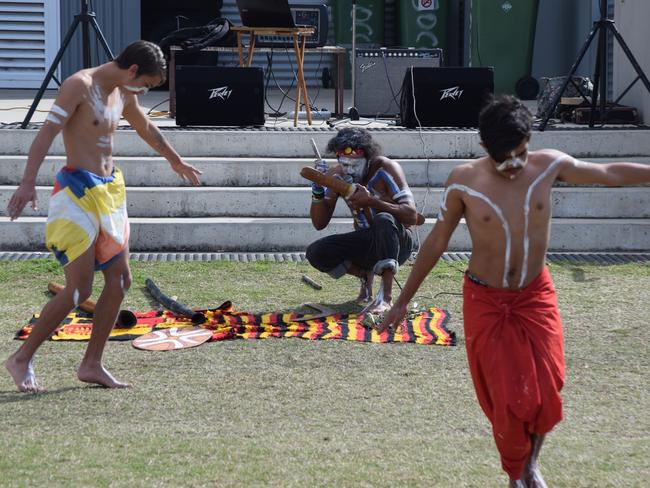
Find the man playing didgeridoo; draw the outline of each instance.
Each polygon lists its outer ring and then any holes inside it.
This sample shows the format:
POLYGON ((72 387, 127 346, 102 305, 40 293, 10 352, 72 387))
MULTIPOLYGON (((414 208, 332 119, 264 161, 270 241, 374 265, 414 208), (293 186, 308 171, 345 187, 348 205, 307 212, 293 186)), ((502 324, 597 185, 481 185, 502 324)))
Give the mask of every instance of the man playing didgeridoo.
POLYGON ((450 237, 463 216, 466 220, 472 241, 472 254, 464 279, 464 326, 469 366, 479 403, 490 422, 503 467, 510 479, 511 486, 546 486, 538 470, 537 460, 544 437, 562 418, 562 401, 560 395, 565 371, 562 328, 555 291, 545 262, 550 230, 552 185, 557 180, 574 184, 597 184, 618 186, 650 182, 650 166, 630 163, 596 164, 579 161, 557 150, 528 151, 532 119, 530 112, 516 98, 506 96, 493 99, 482 111, 479 118, 479 133, 487 156, 457 167, 450 173, 436 224, 424 242, 403 291, 378 327, 379 331, 398 326, 406 315, 408 303, 447 247, 450 237))
POLYGON ((66 286, 44 308, 29 337, 5 363, 19 390, 30 392, 40 391, 31 365, 35 352, 72 309, 90 296, 95 270, 103 270, 105 285, 95 309, 92 335, 77 373, 79 380, 112 388, 129 386, 117 380, 103 367, 102 356, 106 341, 115 322, 120 306, 131 280, 128 258, 129 225, 126 211, 125 186, 121 171, 112 164, 113 137, 122 114, 145 141, 170 162, 173 171, 197 186, 200 171, 184 162, 168 143, 155 125, 144 116, 136 95, 162 83, 165 76, 166 62, 158 46, 146 41, 136 41, 125 49, 114 61, 75 73, 63 83, 52 108, 31 146, 23 178, 8 205, 7 213, 11 220, 17 219, 28 202, 36 209, 35 181, 39 169, 56 135, 62 131, 68 164, 58 172, 50 201, 46 230, 46 245, 64 267, 66 286))
MULTIPOLYGON (((401 167, 398 163, 380 155, 381 149, 367 130, 356 128, 345 128, 329 141, 327 150, 337 156, 338 164, 329 169, 325 160, 317 161, 317 168, 329 175, 334 175, 356 186, 354 193, 345 201, 354 216, 354 232, 327 236, 316 241, 307 248, 306 256, 311 265, 337 279, 347 273, 359 277, 361 281, 361 290, 357 300, 361 303, 372 300, 372 281, 375 274, 381 276, 382 282, 377 298, 366 308, 370 312, 383 312, 390 306, 393 277, 414 249, 414 241, 410 227, 416 223, 417 213, 412 195, 401 167)), ((314 227, 319 230, 325 228, 331 220, 339 195, 330 189, 313 184, 312 189, 312 199, 310 214, 314 227)))

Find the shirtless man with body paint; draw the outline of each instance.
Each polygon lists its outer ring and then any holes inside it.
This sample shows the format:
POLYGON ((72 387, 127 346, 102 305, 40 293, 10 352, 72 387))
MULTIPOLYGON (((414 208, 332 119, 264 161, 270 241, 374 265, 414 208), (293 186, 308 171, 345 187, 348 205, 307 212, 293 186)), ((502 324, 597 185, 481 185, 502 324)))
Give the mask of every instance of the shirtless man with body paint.
MULTIPOLYGON (((306 249, 306 256, 311 265, 337 279, 348 273, 361 279, 361 285, 357 303, 368 303, 364 310, 375 313, 384 313, 392 302, 392 283, 400 265, 406 261, 416 246, 411 226, 417 222, 417 214, 412 193, 408 185, 402 168, 397 162, 380 155, 381 149, 367 130, 359 128, 346 128, 341 130, 328 143, 327 150, 337 156, 337 164, 329 168, 324 160, 317 161, 317 169, 355 185, 356 189, 350 197, 343 199, 350 209, 354 218, 354 231, 346 233, 330 235, 316 240, 306 249), (377 297, 372 298, 372 283, 375 275, 382 277, 377 297)), ((333 190, 312 184, 311 222, 318 231, 326 228, 333 216, 339 197, 333 190)))
POLYGON ((492 100, 479 115, 479 132, 486 156, 455 168, 449 175, 437 222, 423 244, 402 292, 377 329, 382 332, 389 327, 398 327, 406 316, 408 303, 447 247, 450 238, 461 218, 465 217, 472 241, 472 254, 464 280, 464 325, 469 366, 479 403, 490 421, 504 471, 509 475, 511 487, 545 487, 536 462, 544 437, 562 418, 562 402, 560 393, 564 380, 564 362, 562 326, 557 307, 557 297, 544 262, 550 235, 552 186, 556 180, 572 184, 631 185, 650 182, 650 165, 627 163, 597 164, 579 161, 557 150, 528 151, 532 115, 516 98, 504 96, 492 100))
POLYGON ((125 188, 121 172, 113 164, 112 152, 114 135, 121 116, 125 117, 141 138, 168 160, 172 168, 182 179, 198 186, 201 172, 183 161, 165 139, 157 127, 146 118, 139 105, 137 96, 162 83, 165 76, 166 62, 158 46, 146 41, 136 41, 127 47, 114 61, 75 73, 64 82, 51 110, 31 146, 23 178, 8 205, 7 213, 11 220, 17 219, 28 202, 36 209, 35 181, 39 169, 55 137, 62 131, 67 160, 66 166, 59 172, 50 202, 46 232, 47 245, 64 267, 66 287, 46 304, 29 337, 5 363, 19 391, 34 392, 40 391, 32 367, 32 360, 36 351, 73 308, 90 296, 95 270, 102 270, 106 282, 96 306, 92 335, 77 373, 81 381, 113 388, 129 386, 114 378, 102 365, 103 350, 131 280, 128 258, 129 227, 126 212, 125 188))

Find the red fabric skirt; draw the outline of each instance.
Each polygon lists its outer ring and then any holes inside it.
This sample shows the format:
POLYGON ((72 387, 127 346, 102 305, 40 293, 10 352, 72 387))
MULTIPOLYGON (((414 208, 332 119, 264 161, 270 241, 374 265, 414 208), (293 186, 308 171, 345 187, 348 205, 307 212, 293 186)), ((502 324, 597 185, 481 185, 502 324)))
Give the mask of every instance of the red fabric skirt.
POLYGON ((488 287, 475 283, 465 276, 464 285, 464 327, 469 365, 479 404, 492 424, 494 438, 501 457, 502 467, 512 479, 520 479, 532 449, 530 434, 546 434, 562 419, 562 401, 560 393, 564 383, 565 369, 562 325, 557 304, 557 299, 549 271, 545 268, 535 280, 522 290, 515 291, 488 287))

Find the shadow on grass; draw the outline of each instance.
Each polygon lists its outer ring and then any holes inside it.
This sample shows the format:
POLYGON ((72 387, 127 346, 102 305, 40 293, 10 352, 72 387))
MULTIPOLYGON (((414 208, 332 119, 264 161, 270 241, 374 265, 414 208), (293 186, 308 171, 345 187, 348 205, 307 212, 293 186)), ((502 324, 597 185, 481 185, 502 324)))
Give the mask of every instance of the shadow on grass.
MULTIPOLYGON (((9 404, 24 401, 30 401, 35 399, 49 396, 62 394, 73 391, 89 388, 86 384, 73 387, 68 387, 50 390, 44 390, 35 393, 15 391, 0 391, 0 404, 9 404)), ((98 385, 92 385, 89 387, 101 387, 98 385)))
POLYGON ((584 270, 580 268, 572 268, 572 276, 574 281, 577 282, 583 283, 591 282, 595 282, 599 280, 598 278, 587 278, 584 270))
MULTIPOLYGON (((310 303, 324 307, 333 311, 332 313, 359 313, 365 305, 360 305, 354 300, 350 300, 341 303, 319 302, 310 302, 310 303)), ((291 308, 285 308, 281 310, 273 311, 282 314, 295 313, 306 315, 314 315, 319 314, 319 312, 305 303, 291 308)))
POLYGON ((162 310, 162 307, 158 301, 154 298, 149 290, 146 286, 147 285, 144 285, 139 288, 146 299, 148 304, 152 311, 153 310, 162 310))

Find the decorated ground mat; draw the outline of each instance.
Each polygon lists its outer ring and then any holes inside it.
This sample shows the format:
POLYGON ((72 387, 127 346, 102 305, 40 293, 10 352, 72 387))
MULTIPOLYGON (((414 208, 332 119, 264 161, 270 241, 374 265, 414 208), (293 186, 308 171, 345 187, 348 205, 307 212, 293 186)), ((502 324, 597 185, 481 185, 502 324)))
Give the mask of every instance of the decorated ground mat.
MULTIPOLYGON (((449 313, 436 307, 409 317, 407 328, 402 327, 397 333, 389 330, 379 334, 370 327, 371 316, 363 314, 334 314, 313 320, 295 321, 305 316, 297 313, 274 313, 256 314, 234 311, 231 307, 223 306, 219 309, 201 310, 207 320, 200 326, 212 332, 211 341, 238 339, 258 339, 292 337, 314 340, 319 339, 334 339, 376 343, 397 342, 408 342, 420 344, 456 345, 456 334, 447 328, 449 313)), ((153 331, 175 327, 180 328, 193 326, 191 320, 168 311, 153 310, 148 312, 136 312, 137 324, 129 328, 114 328, 108 340, 131 340, 153 331)), ((93 324, 92 315, 84 312, 77 312, 69 315, 50 338, 56 341, 84 341, 89 339, 93 324)), ((38 317, 36 314, 27 326, 22 327, 16 334, 16 339, 26 339, 38 317)))

